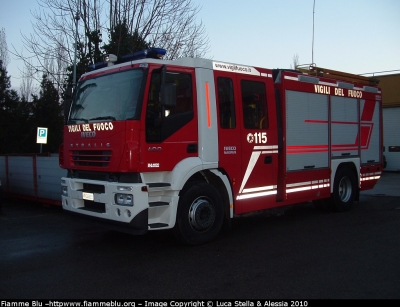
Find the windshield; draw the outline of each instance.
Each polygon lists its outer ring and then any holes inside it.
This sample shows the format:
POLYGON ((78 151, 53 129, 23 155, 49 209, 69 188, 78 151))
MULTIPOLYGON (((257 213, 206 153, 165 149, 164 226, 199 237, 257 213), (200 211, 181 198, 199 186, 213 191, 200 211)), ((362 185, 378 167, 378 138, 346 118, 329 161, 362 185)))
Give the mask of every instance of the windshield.
POLYGON ((138 110, 139 98, 141 94, 144 73, 142 69, 135 69, 97 77, 80 82, 71 107, 69 122, 83 122, 107 120, 111 120, 116 121, 136 118, 140 114, 136 114, 138 110))

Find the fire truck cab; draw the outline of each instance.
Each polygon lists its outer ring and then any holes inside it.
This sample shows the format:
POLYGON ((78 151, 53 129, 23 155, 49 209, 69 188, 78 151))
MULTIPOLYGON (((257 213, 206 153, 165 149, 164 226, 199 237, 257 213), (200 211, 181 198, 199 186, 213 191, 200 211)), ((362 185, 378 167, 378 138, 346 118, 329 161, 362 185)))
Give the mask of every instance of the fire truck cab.
POLYGON ((173 229, 179 239, 188 244, 201 244, 214 239, 224 223, 237 215, 307 201, 324 202, 339 211, 349 210, 361 190, 372 189, 382 173, 382 106, 380 90, 371 79, 311 67, 308 71, 268 69, 196 58, 183 58, 170 61, 158 59, 163 49, 152 49, 112 63, 99 63, 104 67, 84 74, 80 79, 67 113, 63 144, 60 148, 60 166, 68 170, 68 175, 61 180, 63 209, 93 219, 111 228, 136 234, 143 234, 150 230, 173 229))

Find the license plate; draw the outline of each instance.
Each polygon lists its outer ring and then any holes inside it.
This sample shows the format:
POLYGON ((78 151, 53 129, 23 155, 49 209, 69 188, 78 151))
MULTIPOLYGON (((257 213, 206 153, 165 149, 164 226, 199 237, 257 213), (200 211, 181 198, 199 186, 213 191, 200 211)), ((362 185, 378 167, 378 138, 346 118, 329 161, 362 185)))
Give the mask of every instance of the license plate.
POLYGON ((83 199, 93 201, 94 199, 94 194, 92 193, 83 192, 83 196, 82 194, 83 199))

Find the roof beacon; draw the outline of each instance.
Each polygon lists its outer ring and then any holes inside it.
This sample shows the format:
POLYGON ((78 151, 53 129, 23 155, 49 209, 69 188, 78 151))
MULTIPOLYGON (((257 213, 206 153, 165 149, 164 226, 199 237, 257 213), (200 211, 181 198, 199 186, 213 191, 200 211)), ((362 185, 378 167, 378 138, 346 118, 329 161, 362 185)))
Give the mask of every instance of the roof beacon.
POLYGON ((108 54, 106 55, 105 55, 103 59, 104 59, 104 62, 107 62, 107 66, 111 66, 114 65, 115 62, 117 62, 117 56, 113 54, 108 54))

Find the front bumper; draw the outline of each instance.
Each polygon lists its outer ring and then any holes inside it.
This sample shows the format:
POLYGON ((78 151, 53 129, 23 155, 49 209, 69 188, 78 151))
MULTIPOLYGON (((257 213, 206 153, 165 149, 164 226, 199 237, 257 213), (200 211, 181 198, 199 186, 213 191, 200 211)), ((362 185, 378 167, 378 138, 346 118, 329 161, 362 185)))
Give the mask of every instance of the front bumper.
POLYGON ((62 206, 64 210, 82 216, 89 217, 93 221, 101 224, 115 230, 136 234, 143 234, 147 232, 148 228, 148 211, 149 205, 147 187, 144 183, 131 184, 127 183, 110 182, 72 178, 67 178, 63 177, 61 180, 61 186, 64 193, 62 193, 62 206), (115 194, 129 194, 133 196, 133 204, 128 206, 115 204, 115 194))
POLYGON ((134 235, 145 235, 148 231, 148 209, 142 211, 137 215, 128 223, 120 222, 112 220, 108 220, 103 218, 95 217, 87 215, 83 215, 79 212, 69 211, 65 211, 76 220, 77 219, 85 223, 86 227, 89 223, 90 224, 96 227, 107 228, 107 229, 119 232, 128 233, 134 235))

